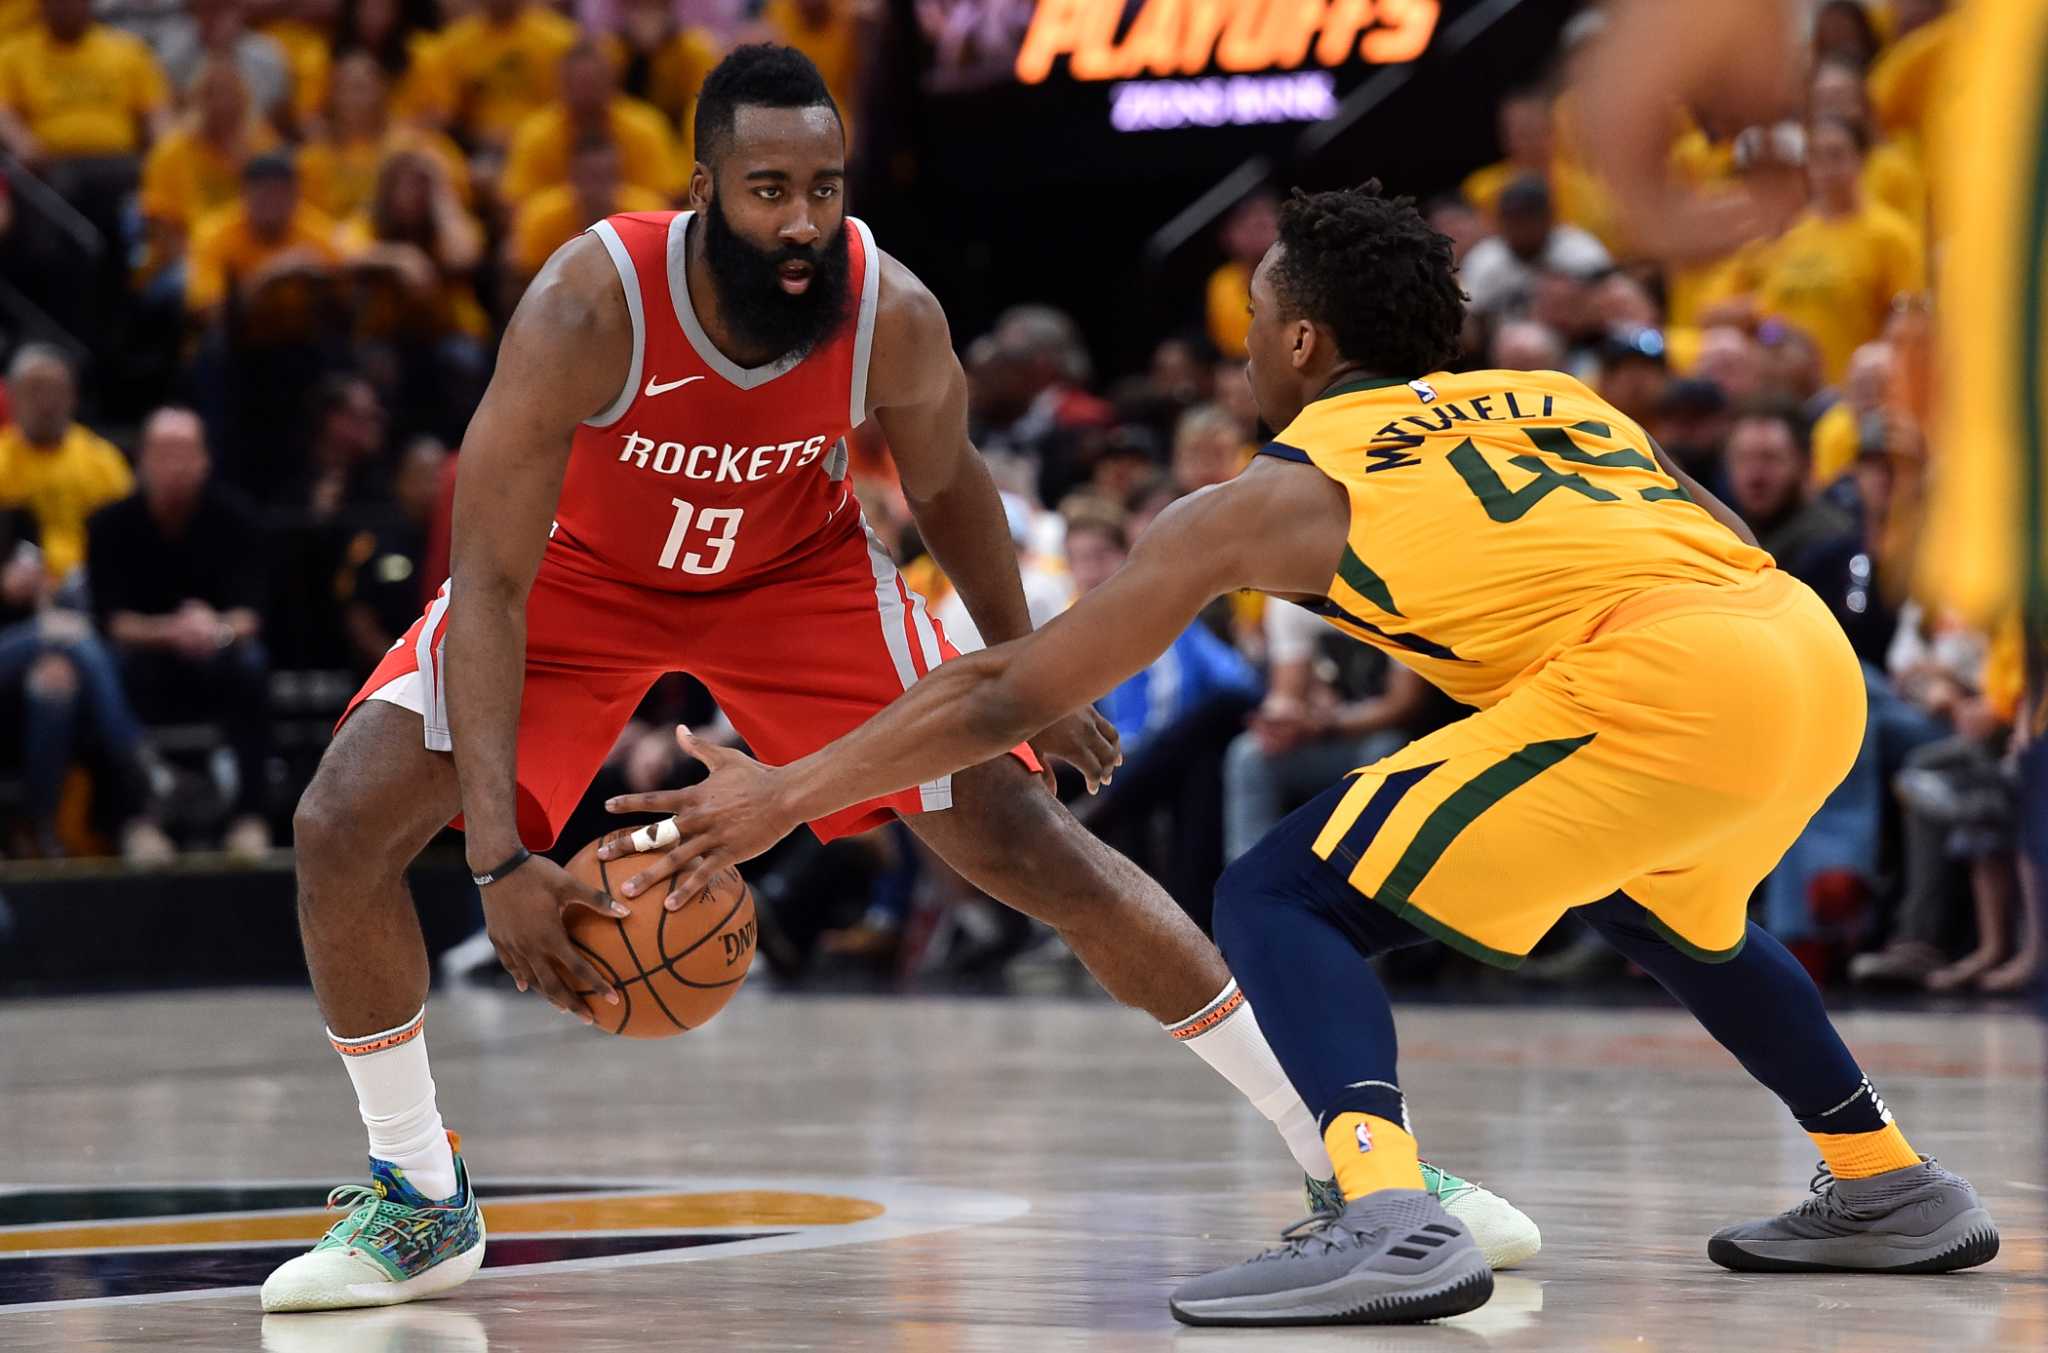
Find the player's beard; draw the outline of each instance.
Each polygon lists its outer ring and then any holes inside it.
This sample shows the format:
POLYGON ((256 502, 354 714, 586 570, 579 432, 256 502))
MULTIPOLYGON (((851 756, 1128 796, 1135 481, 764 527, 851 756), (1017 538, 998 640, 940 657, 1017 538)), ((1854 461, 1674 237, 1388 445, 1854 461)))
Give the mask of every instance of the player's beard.
POLYGON ((845 230, 835 230, 809 248, 786 245, 767 251, 754 246, 730 227, 715 196, 704 212, 706 261, 715 283, 720 318, 749 351, 773 353, 777 360, 807 355, 841 326, 849 312, 847 280, 851 264, 845 230), (811 283, 803 293, 793 296, 782 289, 777 269, 795 260, 812 265, 811 283))

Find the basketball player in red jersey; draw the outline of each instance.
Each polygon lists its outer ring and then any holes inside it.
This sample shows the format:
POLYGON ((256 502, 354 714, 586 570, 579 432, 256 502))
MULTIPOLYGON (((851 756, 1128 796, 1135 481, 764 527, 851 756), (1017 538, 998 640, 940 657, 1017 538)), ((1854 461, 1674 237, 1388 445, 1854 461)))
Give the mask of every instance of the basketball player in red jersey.
MULTIPOLYGON (((1025 635, 1030 623, 1000 500, 966 433, 965 382, 938 302, 843 209, 844 134, 831 99, 811 62, 786 47, 741 47, 708 78, 699 101, 690 212, 617 215, 556 252, 517 308, 459 463, 451 581, 357 695, 296 814, 301 929, 318 1000, 368 1126, 373 1186, 339 1189, 331 1201, 351 1210, 315 1249, 284 1264, 262 1289, 266 1311, 390 1304, 446 1291, 482 1263, 484 1228, 464 1168, 437 1110, 422 1029, 429 965, 402 874, 414 855, 459 812, 496 951, 516 980, 582 1020, 616 993, 566 939, 565 909, 613 907, 531 850, 550 845, 648 686, 670 669, 699 677, 758 756, 793 761, 860 725, 953 651, 865 524, 848 478, 846 436, 871 415, 885 435, 921 533, 991 643, 1025 635)), ((819 820, 810 826, 826 840, 901 816, 951 867, 999 899, 1055 927, 1111 994, 1154 1015, 1273 1119, 1312 1181, 1331 1175, 1317 1127, 1286 1080, 1217 952, 1156 884, 1081 828, 1040 785, 1031 748, 819 820)), ((1037 752, 1075 764, 1094 786, 1114 769, 1114 733, 1089 712, 1034 737, 1037 752)), ((658 888, 632 904, 663 906, 658 888)))

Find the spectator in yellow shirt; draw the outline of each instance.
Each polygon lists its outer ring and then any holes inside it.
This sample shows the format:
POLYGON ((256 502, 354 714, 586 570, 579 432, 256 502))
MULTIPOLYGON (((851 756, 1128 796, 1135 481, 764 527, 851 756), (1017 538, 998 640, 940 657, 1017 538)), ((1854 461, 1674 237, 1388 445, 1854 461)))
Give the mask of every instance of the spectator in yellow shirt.
POLYGON ((1809 206, 1779 238, 1750 248, 1733 266, 1757 316, 1779 319, 1811 336, 1820 349, 1826 378, 1830 384, 1842 381, 1855 348, 1880 336, 1897 297, 1924 290, 1925 260, 1917 231, 1890 209, 1865 200, 1860 184, 1865 143, 1861 127, 1825 117, 1812 124, 1807 143, 1809 206))
POLYGON ((1556 123, 1551 96, 1537 89, 1508 93, 1498 109, 1498 135, 1505 159, 1472 172, 1460 185, 1464 198, 1491 220, 1496 218, 1500 194, 1515 179, 1532 174, 1550 185, 1556 220, 1583 229, 1606 241, 1610 230, 1604 191, 1593 177, 1574 163, 1556 133, 1556 123))
POLYGON ((426 126, 395 123, 390 115, 385 74, 372 54, 359 48, 338 60, 333 67, 322 135, 307 142, 298 159, 301 194, 305 201, 330 217, 341 221, 367 209, 374 197, 380 167, 388 156, 406 150, 432 155, 459 202, 466 208, 472 200, 466 160, 449 137, 426 126))
POLYGON ((36 171, 67 160, 139 155, 163 127, 169 102, 165 76, 145 45, 131 35, 92 20, 90 0, 43 0, 44 23, 9 41, 0 50, 0 145, 36 171))
POLYGON ((1813 432, 1813 485, 1817 490, 1827 488, 1853 467, 1865 444, 1865 428, 1883 417, 1898 369, 1892 344, 1878 339, 1859 347, 1852 357, 1839 399, 1817 420, 1813 432))
POLYGON ((446 86, 460 136, 469 144, 501 146, 509 141, 521 121, 531 110, 555 98, 561 57, 579 41, 576 26, 546 6, 523 0, 481 0, 475 11, 447 25, 435 47, 435 65, 446 86))
POLYGON ((400 150, 384 159, 371 206, 344 225, 338 239, 355 287, 355 330, 361 349, 390 354, 391 387, 401 428, 429 429, 442 438, 458 439, 490 376, 489 321, 479 302, 472 278, 485 250, 483 230, 457 198, 437 159, 421 151, 400 150))
POLYGON ((445 131, 451 124, 454 112, 452 96, 439 65, 438 38, 434 31, 433 0, 343 0, 333 52, 335 62, 355 53, 367 53, 383 72, 389 117, 396 123, 416 123, 445 131))
POLYGON ((480 226, 463 207, 437 158, 419 150, 399 150, 385 158, 376 180, 372 203, 344 224, 337 242, 365 291, 358 326, 370 338, 438 339, 460 334, 476 340, 487 336, 488 324, 469 281, 483 254, 483 235, 480 226))
POLYGON ((71 364, 59 350, 42 344, 27 344, 17 352, 7 372, 15 422, 0 429, 0 506, 26 508, 36 520, 46 573, 54 580, 63 580, 85 560, 86 519, 102 505, 128 496, 135 484, 128 462, 116 447, 75 421, 77 387, 71 364))
POLYGON ((596 43, 584 41, 571 49, 560 62, 559 100, 529 115, 514 137, 500 187, 502 199, 516 204, 544 189, 567 182, 572 146, 592 137, 608 139, 618 148, 622 180, 665 199, 675 199, 684 189, 685 175, 665 118, 651 105, 618 94, 612 67, 596 43))
POLYGON ((1810 107, 1813 118, 1834 118, 1861 126, 1872 138, 1860 181, 1865 198, 1890 207, 1916 229, 1924 229, 1928 197, 1925 179, 1913 153, 1894 139, 1876 140, 1875 125, 1863 77, 1851 66, 1836 60, 1823 60, 1816 68, 1810 89, 1810 107))
POLYGON ((1874 60, 1869 73, 1870 96, 1881 127, 1889 134, 1902 138, 1917 155, 1927 144, 1935 110, 1948 85, 1942 75, 1953 35, 1965 16, 1941 12, 1942 4, 1918 3, 1900 15, 1900 30, 1895 41, 1874 60))
POLYGON ((247 317, 247 329, 253 337, 302 337, 313 320, 313 310, 338 261, 332 220, 299 201, 296 175, 290 160, 281 154, 254 157, 244 169, 240 200, 201 222, 192 241, 187 275, 186 306, 196 319, 211 321, 232 298, 247 317))
POLYGON ((578 143, 571 158, 569 182, 546 189, 520 204, 506 248, 508 268, 515 295, 538 272, 553 252, 592 224, 618 212, 662 211, 667 205, 663 198, 622 181, 618 150, 610 140, 599 135, 578 143))
POLYGON ((255 110, 285 133, 294 127, 293 72, 285 50, 276 41, 249 28, 245 0, 186 0, 183 13, 166 21, 156 35, 154 49, 174 89, 187 89, 208 57, 231 60, 240 72, 255 110))
POLYGON ((327 96, 333 40, 331 31, 336 8, 335 0, 284 0, 269 19, 258 25, 258 32, 274 41, 284 53, 292 83, 291 104, 296 125, 303 129, 316 123, 327 96))
POLYGON ((619 73, 620 85, 627 94, 657 107, 688 140, 695 100, 705 78, 722 56, 721 44, 709 28, 678 24, 672 0, 619 0, 616 30, 604 38, 605 51, 619 73))
POLYGON ((1225 220, 1219 238, 1227 260, 1211 273, 1207 283, 1205 307, 1207 335, 1220 353, 1239 362, 1246 357, 1245 339, 1249 328, 1249 281, 1257 264, 1278 237, 1278 205, 1271 193, 1260 191, 1240 202, 1225 220))
POLYGON ((151 275, 181 258, 192 228, 203 216, 232 204, 239 193, 242 169, 251 156, 274 149, 278 140, 267 124, 252 116, 246 89, 235 65, 225 58, 211 58, 203 63, 190 93, 191 113, 154 145, 144 163, 140 203, 151 240, 145 272, 151 275))
POLYGON ((39 0, 0 0, 0 45, 36 24, 40 7, 39 0))
POLYGON ((801 50, 818 68, 844 119, 850 122, 858 111, 862 67, 868 44, 868 23, 876 8, 866 0, 766 0, 760 11, 760 22, 770 40, 801 50))

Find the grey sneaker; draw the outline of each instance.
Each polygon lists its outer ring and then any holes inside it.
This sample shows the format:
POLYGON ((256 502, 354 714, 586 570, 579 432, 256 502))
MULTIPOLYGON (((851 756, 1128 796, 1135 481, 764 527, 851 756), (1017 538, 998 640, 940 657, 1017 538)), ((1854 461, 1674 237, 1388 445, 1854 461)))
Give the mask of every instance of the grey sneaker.
POLYGON ((1777 1217, 1734 1225, 1714 1234, 1708 1245, 1708 1258, 1731 1270, 1769 1272, 1836 1271, 1915 1273, 1949 1272, 1986 1263, 1999 1253, 1999 1233, 1969 1182, 1924 1156, 1921 1164, 1858 1180, 1837 1180, 1822 1163, 1810 1184, 1813 1196, 1777 1217))
POLYGON ((1284 1244, 1239 1265, 1190 1280, 1175 1291, 1169 1306, 1177 1320, 1192 1325, 1398 1324, 1424 1321, 1464 1313, 1485 1304, 1493 1292, 1493 1278, 1484 1256, 1468 1232, 1425 1190, 1385 1190, 1350 1203, 1340 1214, 1309 1217, 1283 1234, 1284 1244))

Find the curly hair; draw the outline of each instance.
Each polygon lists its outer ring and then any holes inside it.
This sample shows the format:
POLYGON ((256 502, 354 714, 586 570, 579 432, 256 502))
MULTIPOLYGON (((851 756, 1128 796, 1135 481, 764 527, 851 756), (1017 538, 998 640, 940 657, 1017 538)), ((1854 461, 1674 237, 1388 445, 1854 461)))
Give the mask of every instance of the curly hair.
POLYGON ((738 109, 747 106, 781 108, 826 107, 839 116, 833 97, 814 63, 798 49, 769 43, 737 46, 707 75, 695 110, 694 133, 697 157, 710 165, 723 155, 734 128, 738 109))
POLYGON ((1450 239, 1431 228, 1408 197, 1384 197, 1377 179, 1353 189, 1310 194, 1297 189, 1281 208, 1279 242, 1285 251, 1273 268, 1272 280, 1285 311, 1330 329, 1343 359, 1381 375, 1409 377, 1445 368, 1459 354, 1465 297, 1457 282, 1450 239))

